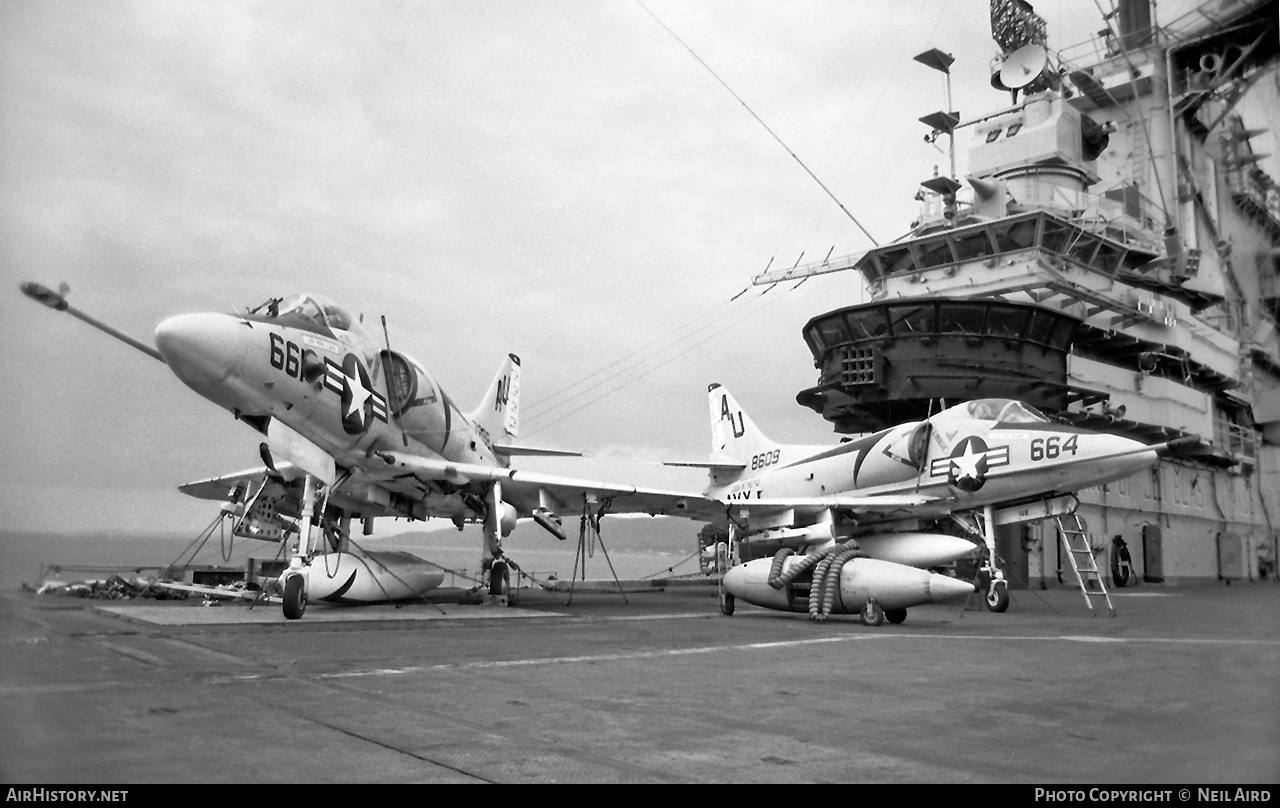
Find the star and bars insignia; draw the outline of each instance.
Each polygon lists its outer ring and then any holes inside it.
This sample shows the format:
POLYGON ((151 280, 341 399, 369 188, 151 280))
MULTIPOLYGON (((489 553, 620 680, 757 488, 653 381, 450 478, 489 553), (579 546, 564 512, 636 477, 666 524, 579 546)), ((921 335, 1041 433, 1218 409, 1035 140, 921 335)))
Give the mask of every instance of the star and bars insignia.
POLYGON ((1008 465, 1010 461, 1009 445, 990 447, 979 437, 971 436, 963 439, 955 446, 948 457, 936 458, 930 463, 930 477, 947 476, 949 484, 966 492, 976 491, 984 484, 987 473, 993 468, 1008 465))
POLYGON ((388 417, 386 399, 372 389, 372 383, 367 370, 354 354, 349 353, 344 356, 341 366, 329 357, 324 358, 325 368, 324 387, 341 396, 341 420, 345 433, 353 435, 363 434, 368 428, 372 418, 387 423, 388 417))

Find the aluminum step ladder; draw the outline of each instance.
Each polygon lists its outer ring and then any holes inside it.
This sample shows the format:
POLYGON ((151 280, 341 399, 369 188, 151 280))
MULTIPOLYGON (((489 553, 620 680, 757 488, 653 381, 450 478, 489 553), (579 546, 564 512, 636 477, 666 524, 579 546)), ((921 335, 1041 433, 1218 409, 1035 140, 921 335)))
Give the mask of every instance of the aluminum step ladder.
POLYGON ((1105 602, 1112 618, 1116 615, 1102 576, 1099 570, 1086 532, 1084 520, 1076 513, 1056 517, 1060 539, 1067 552, 1074 574, 1091 613, 1097 614, 1092 599, 1100 596, 1105 602), (1091 581, 1096 582, 1096 590, 1091 589, 1087 584, 1091 581))

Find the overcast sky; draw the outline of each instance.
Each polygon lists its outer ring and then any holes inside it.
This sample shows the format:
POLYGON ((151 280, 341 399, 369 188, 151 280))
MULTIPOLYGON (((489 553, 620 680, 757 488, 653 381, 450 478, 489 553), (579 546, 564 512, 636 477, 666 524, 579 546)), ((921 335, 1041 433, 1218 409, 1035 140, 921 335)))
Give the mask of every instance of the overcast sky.
MULTIPOLYGON (((775 139, 652 15, 659 17, 767 124, 881 244, 902 235, 914 217, 916 185, 948 162, 916 119, 946 106, 944 77, 911 59, 932 46, 955 55, 954 106, 965 115, 996 109, 1008 99, 987 84, 994 45, 985 2, 614 0, 415 2, 73 2, 9 0, 0 5, 0 233, 4 293, 0 294, 4 430, 0 494, 7 529, 62 531, 94 528, 193 531, 217 511, 176 493, 180 483, 256 465, 259 436, 186 388, 162 364, 19 295, 19 281, 70 282, 72 303, 151 343, 156 323, 180 311, 227 311, 303 290, 339 299, 374 323, 385 314, 393 347, 419 358, 465 411, 475 405, 506 352, 523 357, 522 441, 600 455, 559 471, 620 482, 700 489, 700 473, 659 469, 652 461, 701 457, 708 449, 705 386, 724 382, 772 438, 809 444, 836 440, 822 417, 795 404, 795 394, 818 380, 800 328, 817 313, 864 300, 857 278, 846 273, 731 300, 760 270, 864 250, 872 244, 775 139)), ((1095 3, 1063 0, 1036 4, 1058 48, 1081 41, 1100 28, 1095 3)))

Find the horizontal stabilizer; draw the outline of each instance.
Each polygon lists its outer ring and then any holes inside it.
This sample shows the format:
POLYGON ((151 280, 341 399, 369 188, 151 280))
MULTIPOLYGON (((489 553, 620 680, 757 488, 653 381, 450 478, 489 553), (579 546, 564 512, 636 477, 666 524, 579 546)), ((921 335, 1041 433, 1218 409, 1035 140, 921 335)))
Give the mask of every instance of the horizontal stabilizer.
POLYGON ((722 472, 739 472, 746 469, 746 465, 742 463, 727 460, 725 461, 668 461, 663 463, 664 466, 675 467, 696 468, 722 472))
POLYGON ((497 444, 493 446, 493 450, 496 455, 505 457, 522 456, 567 457, 582 457, 582 452, 560 450, 526 446, 497 444))
POLYGON ((679 461, 665 461, 662 465, 673 467, 695 468, 707 470, 711 472, 736 473, 743 471, 748 467, 741 458, 722 452, 714 452, 705 460, 679 461))

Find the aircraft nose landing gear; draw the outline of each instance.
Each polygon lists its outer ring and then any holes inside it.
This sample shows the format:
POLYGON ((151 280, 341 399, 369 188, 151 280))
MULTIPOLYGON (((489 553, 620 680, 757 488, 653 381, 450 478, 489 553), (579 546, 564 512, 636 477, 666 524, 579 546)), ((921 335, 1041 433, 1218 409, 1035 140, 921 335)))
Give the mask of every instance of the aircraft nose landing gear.
POLYGON ((872 598, 869 598, 859 611, 859 618, 864 625, 875 627, 881 625, 885 618, 885 613, 881 606, 872 598))

